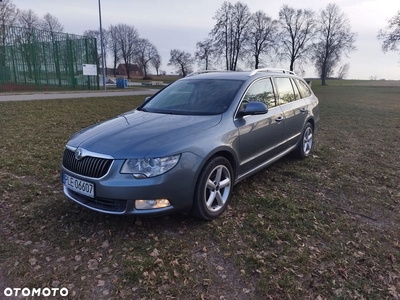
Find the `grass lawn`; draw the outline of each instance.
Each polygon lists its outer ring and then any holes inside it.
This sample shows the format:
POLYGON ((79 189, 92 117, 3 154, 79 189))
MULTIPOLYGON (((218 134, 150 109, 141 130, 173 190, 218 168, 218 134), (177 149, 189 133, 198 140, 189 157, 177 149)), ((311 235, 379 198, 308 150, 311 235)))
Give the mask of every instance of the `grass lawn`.
POLYGON ((0 102, 0 299, 4 298, 4 288, 69 288, 69 299, 359 299, 400 299, 400 86, 330 84, 324 88, 314 81, 313 88, 320 100, 321 122, 315 137, 314 151, 309 159, 301 161, 288 157, 237 185, 228 210, 214 222, 203 222, 185 215, 151 218, 117 217, 92 212, 64 198, 60 176, 60 164, 64 146, 72 133, 84 127, 132 109, 142 102, 144 97, 124 97, 15 102, 0 102))

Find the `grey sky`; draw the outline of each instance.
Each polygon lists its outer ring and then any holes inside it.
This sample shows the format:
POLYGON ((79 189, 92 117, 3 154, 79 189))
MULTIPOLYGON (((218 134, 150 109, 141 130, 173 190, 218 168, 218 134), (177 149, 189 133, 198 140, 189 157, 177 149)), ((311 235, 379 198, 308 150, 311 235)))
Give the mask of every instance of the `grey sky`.
MULTIPOLYGON (((221 7, 224 0, 101 0, 103 28, 107 28, 111 24, 124 23, 135 26, 141 37, 147 38, 158 48, 163 60, 162 70, 172 71, 166 66, 169 59, 169 51, 174 48, 194 53, 196 42, 205 39, 215 24, 214 16, 217 9, 221 7)), ((339 0, 335 1, 315 0, 304 0, 300 1, 290 0, 243 0, 249 7, 252 13, 261 9, 274 19, 278 18, 279 9, 285 4, 295 8, 313 9, 317 12, 332 2, 338 4, 342 11, 346 13, 350 20, 353 31, 357 33, 356 50, 342 60, 341 64, 350 63, 349 78, 360 79, 367 79, 374 75, 380 78, 400 80, 400 55, 394 52, 382 53, 380 41, 376 38, 378 30, 386 26, 387 20, 395 15, 400 8, 400 2, 391 0, 339 0)), ((98 0, 34 0, 12 0, 19 9, 32 9, 41 17, 48 12, 57 17, 65 28, 65 32, 77 34, 81 34, 88 29, 95 29, 99 28, 98 9, 98 0)), ((314 69, 311 65, 305 68, 306 76, 315 76, 314 69)), ((288 67, 288 63, 284 63, 276 67, 288 67)), ((238 1, 229 1, 233 3, 238 1)))

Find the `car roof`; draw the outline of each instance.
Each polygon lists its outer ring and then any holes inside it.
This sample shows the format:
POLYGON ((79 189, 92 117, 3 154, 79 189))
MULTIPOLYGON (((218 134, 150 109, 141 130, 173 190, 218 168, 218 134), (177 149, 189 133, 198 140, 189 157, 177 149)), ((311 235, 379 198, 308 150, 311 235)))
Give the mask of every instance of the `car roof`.
POLYGON ((216 70, 210 70, 195 72, 190 74, 185 77, 185 79, 218 79, 241 80, 248 80, 250 77, 255 78, 262 76, 268 75, 272 75, 277 76, 281 75, 293 77, 297 77, 295 73, 291 71, 283 69, 266 68, 264 69, 259 69, 248 71, 238 71, 216 70))

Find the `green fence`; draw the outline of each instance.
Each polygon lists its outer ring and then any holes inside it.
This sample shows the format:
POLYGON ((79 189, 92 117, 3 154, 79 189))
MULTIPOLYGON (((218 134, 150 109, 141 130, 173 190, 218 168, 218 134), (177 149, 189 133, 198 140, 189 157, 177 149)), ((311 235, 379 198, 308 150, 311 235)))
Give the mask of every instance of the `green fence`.
POLYGON ((82 36, 25 28, 5 26, 0 28, 0 92, 27 91, 69 90, 72 89, 99 89, 99 81, 98 76, 89 76, 83 75, 83 64, 93 64, 98 66, 96 39, 82 36))

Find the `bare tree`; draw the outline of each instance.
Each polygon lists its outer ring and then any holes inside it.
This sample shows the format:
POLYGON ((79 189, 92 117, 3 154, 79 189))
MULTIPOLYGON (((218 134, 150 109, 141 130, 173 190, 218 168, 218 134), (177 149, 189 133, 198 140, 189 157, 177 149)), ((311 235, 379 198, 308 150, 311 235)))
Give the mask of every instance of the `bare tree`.
POLYGON ((11 0, 2 0, 0 3, 0 26, 1 26, 3 30, 5 26, 14 26, 16 23, 20 12, 18 8, 13 4, 11 0))
POLYGON ((283 29, 281 35, 284 52, 281 54, 290 61, 290 70, 294 71, 294 63, 299 60, 304 60, 308 58, 310 52, 309 50, 311 46, 313 36, 315 29, 314 12, 310 10, 297 9, 297 10, 286 5, 284 5, 279 12, 279 17, 283 29))
POLYGON ((152 60, 159 56, 157 49, 148 39, 138 39, 137 44, 135 48, 134 56, 135 56, 134 60, 137 64, 142 70, 144 74, 144 78, 148 78, 147 77, 149 66, 152 60))
POLYGON ((16 24, 19 13, 19 11, 15 5, 13 4, 11 0, 2 0, 0 3, 0 67, 5 66, 5 51, 4 49, 8 32, 6 29, 6 26, 12 26, 16 24))
POLYGON ((345 14, 341 12, 337 4, 328 4, 327 8, 321 11, 319 16, 316 37, 316 41, 313 47, 313 55, 316 68, 322 80, 322 85, 326 85, 326 78, 331 75, 335 67, 340 61, 341 57, 356 49, 354 45, 356 34, 351 31, 349 20, 345 14))
POLYGON ((39 29, 40 27, 40 29, 48 31, 52 33, 61 32, 65 31, 63 26, 57 18, 49 13, 46 13, 40 21, 39 29))
POLYGON ((255 69, 259 68, 261 57, 264 54, 268 54, 275 50, 277 45, 278 37, 279 25, 277 20, 273 20, 269 17, 262 11, 258 11, 252 15, 249 28, 248 34, 248 38, 246 42, 246 50, 250 53, 253 64, 255 69))
POLYGON ((339 78, 337 79, 343 79, 347 77, 350 66, 350 65, 351 64, 347 63, 343 65, 339 68, 337 77, 339 78))
MULTIPOLYGON (((97 42, 97 59, 99 63, 99 66, 102 66, 101 42, 101 40, 100 29, 96 30, 88 30, 84 31, 83 35, 88 37, 95 38, 97 42)), ((104 60, 104 65, 106 69, 107 63, 107 53, 106 49, 108 48, 109 38, 109 33, 107 30, 103 28, 103 40, 104 60)))
POLYGON ((177 68, 182 76, 185 77, 188 73, 192 71, 192 66, 194 62, 194 60, 191 55, 191 54, 184 51, 181 51, 177 49, 172 49, 170 52, 170 59, 168 65, 168 66, 172 66, 177 68))
POLYGON ((113 63, 113 68, 114 76, 116 76, 116 71, 117 65, 120 59, 120 53, 118 40, 118 36, 117 27, 112 25, 111 24, 108 31, 109 33, 109 41, 108 48, 110 51, 112 55, 113 63))
POLYGON ((159 71, 162 64, 162 60, 160 55, 158 53, 151 61, 151 65, 155 68, 157 76, 159 75, 159 71))
POLYGON ((388 20, 388 25, 383 29, 379 30, 378 35, 378 39, 382 40, 382 48, 383 52, 392 51, 399 51, 398 46, 400 43, 400 9, 395 16, 388 20))
POLYGON ((17 24, 21 27, 27 28, 27 29, 31 30, 35 28, 39 28, 40 26, 40 19, 36 13, 32 10, 31 9, 27 10, 21 11, 19 15, 17 20, 17 24))
MULTIPOLYGON (((55 63, 59 58, 59 54, 64 52, 62 56, 62 60, 67 61, 67 53, 65 48, 58 46, 60 45, 55 46, 54 41, 56 41, 58 33, 63 32, 64 28, 60 21, 54 16, 47 12, 40 21, 39 19, 39 29, 46 31, 42 34, 53 41, 53 44, 46 43, 42 45, 43 48, 48 47, 47 53, 47 57, 49 55, 53 56, 55 63)), ((58 78, 61 78, 61 72, 60 65, 56 63, 55 70, 58 78)), ((42 55, 40 55, 41 62, 45 61, 49 58, 42 55)), ((66 61, 64 64, 67 65, 66 61)))
POLYGON ((219 57, 224 57, 225 61, 226 70, 236 70, 238 61, 243 54, 244 41, 246 40, 246 30, 251 18, 251 14, 247 5, 241 2, 238 2, 234 5, 226 1, 225 1, 217 11, 214 18, 217 22, 210 34, 214 42, 216 53, 219 57))
POLYGON ((135 26, 131 26, 124 24, 117 24, 116 27, 116 40, 118 44, 118 49, 120 53, 120 56, 124 63, 128 78, 130 78, 130 73, 134 57, 134 53, 136 44, 139 37, 138 31, 133 27, 135 26))
POLYGON ((37 36, 36 31, 40 24, 40 19, 36 13, 32 9, 20 11, 17 21, 17 26, 24 28, 20 33, 16 39, 16 41, 20 46, 20 51, 28 70, 28 74, 29 78, 37 80, 37 71, 40 70, 41 64, 39 63, 40 59, 38 56, 40 52, 36 51, 37 41, 37 36))
POLYGON ((205 70, 209 70, 214 54, 214 50, 213 43, 211 39, 205 39, 205 40, 201 42, 197 42, 196 47, 195 58, 198 62, 199 66, 200 66, 204 63, 204 68, 205 70))

